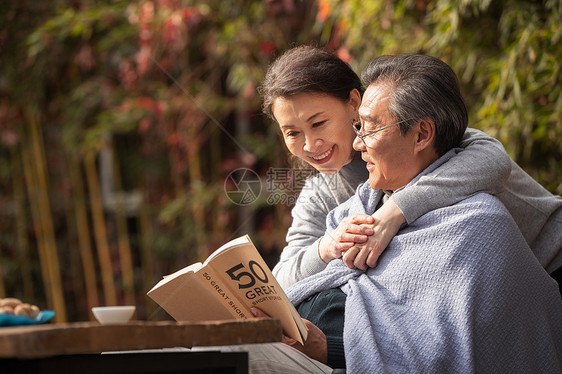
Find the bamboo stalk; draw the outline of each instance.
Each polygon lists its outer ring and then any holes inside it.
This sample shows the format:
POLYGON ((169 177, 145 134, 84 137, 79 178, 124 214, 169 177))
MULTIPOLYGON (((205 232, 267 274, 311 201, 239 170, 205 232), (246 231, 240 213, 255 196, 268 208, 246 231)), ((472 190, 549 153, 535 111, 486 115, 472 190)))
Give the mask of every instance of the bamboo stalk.
POLYGON ((57 313, 56 318, 57 322, 67 322, 65 300, 62 285, 58 252, 56 243, 48 191, 46 160, 43 143, 42 135, 39 123, 34 115, 29 115, 29 121, 30 133, 34 160, 33 164, 36 168, 36 173, 38 185, 39 199, 39 211, 41 224, 44 228, 44 235, 47 263, 51 280, 51 291, 54 308, 57 313))
POLYGON ((92 212, 92 218, 99 262, 102 275, 102 280, 106 305, 116 305, 117 301, 113 273, 112 264, 109 247, 108 247, 104 216, 99 183, 95 162, 95 156, 94 151, 89 151, 85 153, 84 162, 92 212))
MULTIPOLYGON (((150 246, 150 237, 153 233, 149 209, 146 203, 142 203, 139 212, 139 218, 140 234, 141 238, 140 243, 141 260, 143 289, 146 292, 154 286, 155 280, 153 269, 154 260, 150 246)), ((148 302, 146 309, 146 313, 149 318, 157 309, 156 303, 148 302)), ((143 298, 148 301, 148 298, 143 298)))
MULTIPOLYGON (((81 257, 80 253, 77 249, 78 239, 77 231, 75 225, 76 219, 74 215, 74 208, 72 202, 72 196, 63 196, 63 205, 66 231, 65 256, 63 261, 63 265, 65 269, 65 277, 73 280, 66 285, 66 294, 70 296, 75 309, 73 315, 72 319, 81 321, 88 317, 87 296, 85 292, 85 284, 81 262, 81 257)), ((64 165, 65 170, 68 170, 68 165, 64 165)))
POLYGON ((134 276, 133 264, 126 216, 124 198, 123 199, 121 177, 118 164, 115 156, 115 152, 113 152, 113 173, 116 195, 116 222, 117 228, 118 244, 120 259, 125 301, 128 305, 135 305, 134 276))
POLYGON ((44 286, 47 305, 49 309, 54 309, 54 304, 51 292, 50 291, 52 288, 45 246, 43 227, 40 221, 40 217, 38 199, 37 186, 31 164, 31 160, 26 147, 23 147, 21 152, 23 169, 25 181, 27 188, 29 204, 31 212, 32 222, 36 238, 39 260, 42 276, 44 286))
POLYGON ((65 218, 66 232, 66 255, 63 263, 65 267, 65 274, 67 279, 73 279, 66 286, 66 292, 71 298, 73 307, 72 320, 82 321, 90 317, 88 305, 88 301, 84 277, 80 252, 77 247, 78 241, 78 237, 75 223, 76 219, 74 215, 74 208, 72 202, 72 196, 64 196, 63 206, 65 218))
MULTIPOLYGON (((196 244, 197 248, 197 256, 202 262, 207 256, 207 246, 208 244, 206 240, 205 229, 205 212, 203 204, 198 201, 193 201, 191 208, 194 220, 196 244)), ((202 184, 201 175, 201 158, 200 160, 198 149, 193 150, 195 151, 190 151, 190 157, 188 158, 189 164, 190 183, 192 190, 198 187, 198 185, 202 184)), ((195 149, 198 145, 193 145, 195 149)), ((194 191, 198 193, 200 192, 194 191)))
POLYGON ((4 273, 1 259, 3 258, 2 253, 2 248, 0 244, 0 299, 6 297, 6 290, 4 278, 4 273))
POLYGON ((19 261, 21 265, 23 292, 25 300, 34 300, 35 298, 33 287, 32 275, 31 272, 25 270, 30 269, 31 260, 30 257, 30 250, 28 238, 26 234, 27 230, 27 224, 25 204, 24 185, 22 170, 21 157, 15 149, 12 153, 12 169, 15 209, 16 235, 19 257, 19 261))
POLYGON ((80 163, 74 156, 69 167, 72 184, 74 213, 75 217, 78 239, 78 246, 80 254, 85 284, 88 309, 99 305, 99 299, 93 252, 92 253, 90 233, 86 208, 86 200, 84 194, 84 187, 80 171, 80 163))

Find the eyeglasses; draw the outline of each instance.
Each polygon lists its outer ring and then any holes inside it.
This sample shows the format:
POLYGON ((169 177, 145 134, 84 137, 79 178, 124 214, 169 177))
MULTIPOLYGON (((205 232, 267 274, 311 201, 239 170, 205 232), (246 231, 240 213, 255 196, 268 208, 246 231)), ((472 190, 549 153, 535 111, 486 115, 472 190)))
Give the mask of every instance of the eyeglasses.
POLYGON ((365 138, 376 133, 400 124, 411 120, 412 118, 408 119, 406 119, 392 124, 373 131, 363 134, 360 132, 362 125, 360 121, 356 120, 353 121, 352 125, 355 132, 357 136, 358 137, 362 140, 365 145, 365 146, 369 147, 365 138))

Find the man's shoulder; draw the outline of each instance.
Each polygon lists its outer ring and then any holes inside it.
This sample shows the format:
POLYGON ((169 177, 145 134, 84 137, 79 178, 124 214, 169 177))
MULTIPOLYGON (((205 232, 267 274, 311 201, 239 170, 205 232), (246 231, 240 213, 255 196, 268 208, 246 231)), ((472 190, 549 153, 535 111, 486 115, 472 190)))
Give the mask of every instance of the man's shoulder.
MULTIPOLYGON (((415 235, 418 241, 421 236, 427 245, 440 243, 439 248, 445 239, 447 243, 446 251, 454 251, 458 250, 480 254, 487 253, 494 248, 509 248, 514 251, 518 248, 528 248, 526 243, 517 225, 507 210, 497 198, 489 194, 483 193, 478 193, 456 204, 434 210, 422 216, 402 230, 403 234, 415 235)), ((499 253, 499 249, 493 251, 499 253)))
POLYGON ((445 224, 456 225, 460 227, 466 227, 466 225, 483 227, 487 225, 491 225, 495 226, 499 223, 516 226, 511 215, 499 199, 492 195, 485 193, 478 193, 455 204, 445 207, 437 209, 426 214, 418 219, 418 225, 445 224))
POLYGON ((474 209, 474 213, 493 212, 497 214, 502 214, 504 213, 509 215, 509 213, 501 201, 496 197, 488 193, 480 192, 469 197, 452 206, 465 207, 471 207, 474 209))
POLYGON ((483 219, 498 219, 501 217, 512 219, 508 211, 499 199, 491 194, 483 193, 478 193, 458 202, 458 203, 433 210, 425 214, 412 223, 414 226, 431 224, 437 221, 442 222, 454 222, 483 219))

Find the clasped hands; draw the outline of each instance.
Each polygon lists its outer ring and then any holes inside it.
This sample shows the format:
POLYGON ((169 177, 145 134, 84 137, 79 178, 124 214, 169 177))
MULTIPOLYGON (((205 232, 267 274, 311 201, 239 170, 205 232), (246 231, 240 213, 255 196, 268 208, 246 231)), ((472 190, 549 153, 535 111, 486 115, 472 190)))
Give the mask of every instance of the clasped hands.
POLYGON ((375 267, 380 256, 405 221, 403 214, 392 200, 388 200, 372 215, 358 214, 345 218, 332 233, 323 237, 319 244, 319 255, 326 264, 335 259, 342 258, 343 262, 351 269, 355 267, 364 271, 369 267, 375 267))

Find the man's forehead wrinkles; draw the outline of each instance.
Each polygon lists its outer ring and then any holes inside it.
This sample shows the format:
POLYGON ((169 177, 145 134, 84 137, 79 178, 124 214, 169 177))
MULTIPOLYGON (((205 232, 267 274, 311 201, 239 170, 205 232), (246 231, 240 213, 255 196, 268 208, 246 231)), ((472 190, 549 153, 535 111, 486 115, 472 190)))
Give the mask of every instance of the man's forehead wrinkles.
POLYGON ((380 117, 377 115, 367 112, 364 114, 359 113, 360 118, 364 121, 367 122, 376 123, 380 123, 381 121, 380 117))
POLYGON ((383 102, 389 99, 389 95, 381 88, 376 87, 372 92, 368 91, 366 99, 364 97, 364 103, 378 103, 383 102))
POLYGON ((374 94, 370 95, 365 99, 363 101, 360 107, 360 112, 364 112, 365 116, 369 112, 374 112, 372 111, 381 110, 380 105, 384 103, 388 100, 388 96, 387 95, 383 96, 379 93, 372 93, 374 94))
POLYGON ((365 121, 372 122, 380 122, 380 111, 384 109, 375 105, 379 103, 383 100, 378 100, 375 102, 367 103, 363 103, 360 107, 358 113, 361 119, 365 121))

